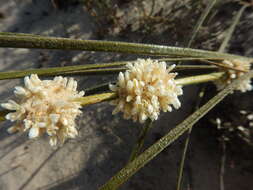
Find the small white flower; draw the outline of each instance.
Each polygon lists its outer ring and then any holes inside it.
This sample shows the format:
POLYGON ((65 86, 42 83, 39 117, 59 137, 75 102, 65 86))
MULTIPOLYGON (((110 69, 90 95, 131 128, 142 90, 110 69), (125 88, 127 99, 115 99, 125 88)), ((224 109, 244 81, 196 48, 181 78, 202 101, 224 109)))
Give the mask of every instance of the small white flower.
POLYGON ((113 115, 119 112, 123 112, 124 119, 133 119, 134 121, 138 121, 142 123, 148 118, 152 120, 157 120, 161 110, 165 112, 172 111, 172 106, 177 109, 181 106, 178 96, 183 94, 182 88, 176 84, 174 79, 177 74, 169 72, 176 66, 172 65, 167 69, 166 62, 159 62, 155 60, 147 59, 139 59, 133 63, 129 63, 126 65, 128 69, 125 73, 120 72, 118 77, 118 81, 116 85, 109 85, 109 88, 113 91, 117 93, 118 98, 111 103, 117 107, 113 111, 113 115))
MULTIPOLYGON (((229 84, 235 79, 243 75, 244 73, 244 72, 232 70, 225 70, 226 74, 220 79, 215 81, 216 86, 218 90, 220 90, 224 88, 229 84)), ((224 60, 223 63, 231 67, 234 67, 235 69, 244 70, 247 72, 250 70, 250 63, 246 61, 236 60, 224 60)), ((248 78, 244 80, 240 82, 240 84, 234 89, 239 91, 244 92, 252 90, 251 80, 252 79, 248 78)))
POLYGON ((75 138, 78 133, 76 129, 75 120, 77 116, 81 114, 80 110, 81 106, 79 102, 74 100, 83 96, 84 92, 82 91, 78 93, 77 89, 77 82, 72 78, 68 79, 60 76, 56 77, 52 80, 40 80, 36 74, 33 74, 29 77, 25 77, 24 81, 25 85, 24 87, 16 86, 14 92, 17 98, 16 101, 10 100, 6 103, 1 104, 2 107, 13 111, 6 115, 6 119, 15 122, 15 125, 8 129, 8 132, 12 133, 18 131, 23 132, 29 130, 28 134, 29 138, 35 138, 47 133, 50 137, 50 143, 52 146, 56 145, 59 141, 61 145, 68 138, 75 138))

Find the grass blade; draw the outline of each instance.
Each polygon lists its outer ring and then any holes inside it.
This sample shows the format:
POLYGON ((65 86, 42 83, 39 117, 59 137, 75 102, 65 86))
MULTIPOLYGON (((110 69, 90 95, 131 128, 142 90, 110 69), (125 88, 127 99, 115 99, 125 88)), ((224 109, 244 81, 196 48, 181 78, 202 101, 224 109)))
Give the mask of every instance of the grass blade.
MULTIPOLYGON (((95 64, 79 65, 75 66, 55 67, 48 68, 30 69, 28 70, 16 71, 0 72, 0 80, 11 79, 17 78, 21 78, 31 74, 37 74, 40 76, 52 76, 64 74, 79 73, 86 73, 93 72, 97 71, 100 72, 103 70, 96 70, 94 69, 101 68, 116 66, 121 66, 126 64, 128 62, 115 62, 113 63, 95 64)), ((118 68, 110 68, 113 70, 118 70, 118 68)), ((109 71, 107 70, 109 69, 105 70, 104 71, 109 71)))
POLYGON ((202 57, 210 59, 218 59, 216 58, 225 59, 238 59, 250 61, 253 59, 242 56, 217 52, 187 48, 174 47, 168 46, 148 44, 134 43, 111 41, 85 40, 72 39, 68 38, 50 37, 22 35, 19 36, 15 35, 0 35, 0 47, 21 48, 28 48, 51 49, 73 50, 96 51, 113 52, 124 53, 141 54, 159 56, 169 56, 192 57, 202 57))

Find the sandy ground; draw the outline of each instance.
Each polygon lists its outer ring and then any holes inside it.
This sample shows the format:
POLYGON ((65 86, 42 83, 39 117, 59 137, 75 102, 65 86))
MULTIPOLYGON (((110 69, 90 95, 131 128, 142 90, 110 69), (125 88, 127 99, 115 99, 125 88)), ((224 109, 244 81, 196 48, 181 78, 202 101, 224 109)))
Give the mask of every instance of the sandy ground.
MULTIPOLYGON (((91 190, 96 189, 105 182, 127 163, 132 148, 137 138, 140 125, 122 119, 118 116, 111 116, 112 107, 104 103, 83 108, 83 114, 78 121, 80 132, 78 138, 67 142, 64 146, 54 149, 49 145, 47 137, 36 140, 28 140, 27 134, 19 134, 9 135, 6 131, 11 124, 7 122, 1 123, 0 128, 0 189, 7 190, 30 190, 37 189, 46 190, 79 189, 91 190)), ((0 21, 0 31, 32 33, 44 35, 89 39, 96 39, 95 31, 97 27, 94 21, 80 5, 66 10, 56 10, 49 1, 22 0, 22 2, 15 0, 6 1, 0 0, 0 12, 5 15, 0 21)), ((210 138, 210 130, 203 126, 194 129, 186 168, 184 184, 189 184, 192 189, 200 190, 204 189, 208 190, 219 189, 220 161, 222 155, 220 147, 216 139, 210 138)), ((105 62, 118 59, 121 55, 87 52, 73 52, 42 50, 12 49, 0 49, 0 71, 81 64, 88 63, 105 62)), ((129 181, 121 189, 146 190, 160 190, 175 189, 177 173, 182 151, 184 137, 183 137, 159 155, 129 181)), ((161 118, 156 122, 148 137, 145 147, 149 146, 162 136, 190 113, 196 97, 197 87, 187 87, 184 92, 187 96, 182 99, 184 105, 181 109, 170 114, 162 114, 161 118)), ((227 163, 225 181, 228 190, 252 190, 252 171, 248 172, 245 167, 252 168, 251 159, 238 163, 232 168, 227 163)), ((0 82, 0 101, 3 102, 13 95, 13 87, 24 82, 20 80, 6 80, 0 82)), ((75 78, 79 81, 79 89, 87 88, 92 84, 108 81, 116 76, 102 77, 94 77, 80 76, 75 78)), ((153 37, 151 40, 164 43, 168 41, 153 37)), ((252 50, 247 50, 246 54, 251 55, 252 50)), ((126 41, 132 41, 131 36, 126 41)))

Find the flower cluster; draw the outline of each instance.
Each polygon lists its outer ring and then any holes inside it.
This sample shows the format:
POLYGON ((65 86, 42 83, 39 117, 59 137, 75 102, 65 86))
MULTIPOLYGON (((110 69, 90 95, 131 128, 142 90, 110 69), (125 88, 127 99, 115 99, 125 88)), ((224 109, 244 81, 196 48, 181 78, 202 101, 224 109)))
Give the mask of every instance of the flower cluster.
MULTIPOLYGON (((226 85, 230 84, 234 79, 238 78, 244 74, 244 72, 240 71, 232 70, 230 69, 225 71, 226 73, 222 78, 216 81, 215 82, 216 85, 218 90, 220 90, 226 87, 226 85)), ((243 70, 247 72, 250 70, 250 63, 246 61, 236 60, 231 60, 233 61, 228 60, 224 60, 223 63, 224 64, 239 70, 243 70)), ((235 91, 236 90, 240 90, 238 91, 244 92, 252 90, 252 87, 250 78, 248 78, 244 80, 236 87, 235 91)))
POLYGON ((172 65, 167 69, 165 62, 159 62, 155 60, 147 59, 139 59, 132 63, 128 63, 126 66, 128 70, 124 73, 120 72, 117 84, 109 86, 112 91, 116 92, 118 98, 112 101, 112 104, 117 106, 112 113, 115 114, 119 112, 123 112, 124 119, 133 119, 134 121, 138 120, 141 124, 148 118, 152 120, 157 120, 161 110, 165 112, 172 111, 172 104, 177 110, 181 105, 178 96, 183 94, 182 88, 176 84, 174 79, 177 74, 169 72, 176 66, 172 65))
POLYGON ((68 138, 74 138, 78 134, 75 123, 75 119, 81 112, 80 110, 81 106, 79 102, 75 101, 76 98, 80 98, 84 95, 84 91, 79 92, 76 90, 77 86, 77 82, 72 78, 68 79, 60 76, 56 77, 52 80, 40 80, 37 75, 33 74, 24 78, 25 87, 17 86, 14 91, 17 101, 10 100, 6 103, 1 104, 2 107, 13 111, 6 115, 6 119, 16 123, 8 130, 10 133, 18 131, 25 132, 23 131, 28 131, 29 138, 35 138, 45 133, 47 133, 50 137, 50 143, 52 146, 56 145, 59 141, 61 145, 68 138))

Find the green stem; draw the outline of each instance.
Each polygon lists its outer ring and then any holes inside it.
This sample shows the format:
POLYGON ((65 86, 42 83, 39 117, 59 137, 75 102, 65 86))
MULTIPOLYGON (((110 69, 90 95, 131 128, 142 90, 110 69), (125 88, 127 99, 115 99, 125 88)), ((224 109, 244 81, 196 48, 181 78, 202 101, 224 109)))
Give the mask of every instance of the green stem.
MULTIPOLYGON (((82 65, 74 66, 56 67, 48 68, 32 69, 20 71, 16 71, 0 72, 0 80, 9 79, 19 78, 24 77, 31 74, 37 74, 43 76, 53 76, 63 74, 71 74, 72 72, 81 73, 86 73, 98 71, 99 72, 104 72, 101 70, 91 70, 97 68, 101 68, 115 66, 121 66, 126 64, 126 62, 114 62, 114 63, 94 64, 82 65)), ((119 68, 111 68, 116 70, 119 68)))
POLYGON ((216 73, 205 74, 196 76, 192 76, 179 79, 176 79, 176 83, 179 85, 185 86, 188 85, 196 84, 212 81, 219 79, 224 73, 222 72, 214 72, 216 73))
MULTIPOLYGON (((21 78, 31 74, 36 74, 40 76, 51 76, 67 74, 88 74, 92 73, 95 74, 96 72, 101 74, 104 72, 113 72, 120 71, 123 69, 121 68, 99 69, 91 69, 94 68, 98 68, 109 67, 113 65, 110 64, 93 64, 89 65, 84 65, 72 66, 60 67, 56 67, 37 69, 32 69, 20 71, 16 71, 0 72, 0 80, 11 79, 17 78, 21 78)), ((121 63, 115 63, 113 66, 121 65, 123 64, 121 63)))
POLYGON ((130 157, 129 162, 133 161, 140 153, 144 143, 145 138, 149 130, 152 126, 152 121, 150 120, 148 120, 145 125, 141 131, 137 141, 131 153, 130 157))
POLYGON ((191 126, 187 132, 187 139, 185 140, 184 147, 181 160, 179 168, 179 171, 177 183, 177 189, 175 190, 180 190, 181 188, 183 175, 184 173, 183 174, 184 168, 186 155, 188 147, 190 140, 190 136, 192 129, 192 128, 191 126))
POLYGON ((92 104, 99 103, 101 102, 110 100, 115 98, 118 96, 115 93, 111 92, 107 93, 105 93, 88 96, 85 96, 81 98, 76 99, 76 101, 80 102, 82 106, 84 106, 92 104))
POLYGON ((180 62, 183 61, 201 61, 206 60, 221 61, 225 59, 219 58, 214 58, 210 59, 202 57, 180 57, 178 58, 163 58, 157 59, 155 60, 162 61, 176 61, 180 62))
POLYGON ((28 48, 51 49, 74 50, 97 51, 112 52, 125 53, 142 54, 158 56, 164 55, 165 56, 200 57, 202 57, 210 59, 214 58, 229 59, 239 59, 243 60, 252 61, 252 59, 246 57, 235 55, 223 53, 204 50, 166 46, 149 44, 131 43, 124 42, 110 41, 86 40, 82 40, 66 38, 47 37, 39 36, 41 37, 33 36, 29 36, 22 35, 18 36, 14 34, 15 35, 0 35, 0 47, 19 48, 28 48))
POLYGON ((190 70, 211 70, 216 69, 219 67, 212 65, 177 65, 175 69, 174 69, 175 71, 190 70))
POLYGON ((25 33, 20 33, 6 32, 0 32, 0 35, 11 36, 18 36, 16 37, 23 36, 38 37, 40 37, 40 35, 25 33))
MULTIPOLYGON (((75 66, 55 67, 48 68, 32 69, 20 71, 14 71, 0 72, 0 80, 13 79, 17 78, 21 78, 31 74, 36 74, 40 76, 50 76, 61 75, 82 74, 94 74, 92 75, 99 74, 108 74, 117 73, 123 71, 127 70, 126 69, 125 67, 112 68, 108 68, 104 69, 102 69, 106 67, 119 66, 123 66, 128 62, 116 62, 112 63, 97 64, 81 65, 75 66)), ((199 69, 201 70, 206 69, 213 69, 217 68, 217 67, 206 65, 178 65, 180 66, 176 66, 175 71, 180 70, 199 69)))
MULTIPOLYGON (((92 76, 101 75, 107 75, 118 73, 122 71, 124 71, 127 69, 125 68, 108 68, 104 69, 96 69, 80 70, 72 71, 60 73, 57 73, 57 75, 61 75, 59 74, 66 75, 81 75, 79 74, 86 75, 94 75, 92 76)), ((55 76, 51 74, 49 74, 52 76, 55 76)))

